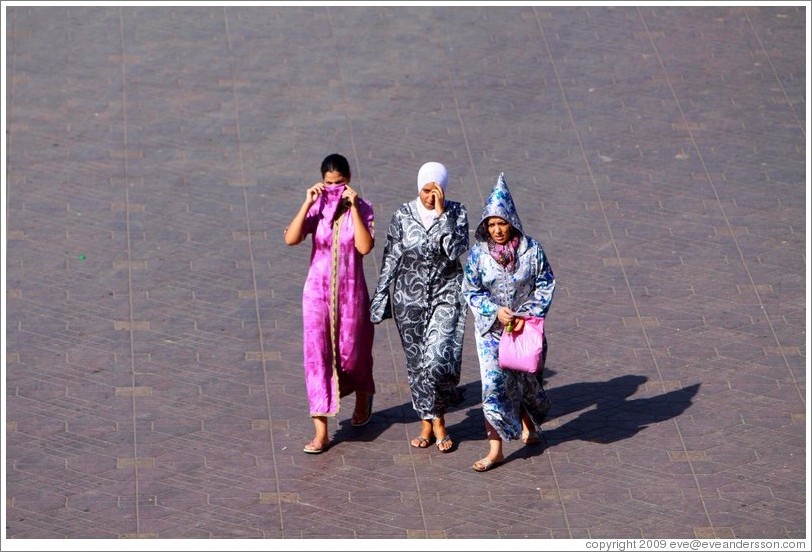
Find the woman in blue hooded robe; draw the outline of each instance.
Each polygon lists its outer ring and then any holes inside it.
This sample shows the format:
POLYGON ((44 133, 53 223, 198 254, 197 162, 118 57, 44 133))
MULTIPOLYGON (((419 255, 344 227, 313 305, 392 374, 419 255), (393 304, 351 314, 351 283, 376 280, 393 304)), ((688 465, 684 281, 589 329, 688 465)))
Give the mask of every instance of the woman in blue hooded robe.
POLYGON ((539 241, 525 234, 504 176, 502 173, 484 205, 483 213, 475 233, 476 244, 470 250, 464 270, 462 293, 473 314, 482 388, 482 405, 489 447, 488 454, 472 466, 475 471, 486 471, 504 462, 502 441, 521 438, 526 445, 539 443, 538 431, 550 408, 550 402, 542 386, 542 370, 535 374, 500 369, 498 358, 499 341, 506 327, 521 332, 524 316, 545 317, 553 299, 555 280, 549 261, 539 241))

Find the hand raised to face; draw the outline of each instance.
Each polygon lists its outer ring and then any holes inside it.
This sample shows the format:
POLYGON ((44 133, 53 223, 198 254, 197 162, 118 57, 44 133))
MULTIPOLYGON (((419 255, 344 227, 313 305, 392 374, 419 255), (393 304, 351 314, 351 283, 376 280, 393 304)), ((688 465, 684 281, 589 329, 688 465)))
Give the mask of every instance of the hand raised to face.
POLYGON ((306 190, 306 197, 305 199, 306 203, 311 204, 315 202, 322 193, 325 186, 323 182, 318 182, 306 190))
POLYGON ((444 194, 444 190, 440 186, 436 185, 432 191, 433 196, 434 194, 434 208, 438 215, 441 215, 444 211, 445 203, 444 194))
POLYGON ((347 184, 346 187, 342 195, 342 199, 349 204, 350 207, 357 206, 358 195, 356 191, 347 184))
POLYGON ((428 182, 419 192, 419 198, 425 208, 430 210, 434 209, 437 214, 440 215, 444 212, 445 202, 443 189, 434 182, 428 182))

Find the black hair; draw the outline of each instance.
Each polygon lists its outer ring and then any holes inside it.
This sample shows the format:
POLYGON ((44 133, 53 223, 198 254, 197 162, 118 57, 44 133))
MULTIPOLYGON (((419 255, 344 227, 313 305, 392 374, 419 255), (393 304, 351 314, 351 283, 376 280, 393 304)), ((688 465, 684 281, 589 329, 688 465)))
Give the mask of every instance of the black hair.
POLYGON ((334 153, 326 156, 321 165, 321 174, 323 179, 327 172, 337 172, 347 179, 351 179, 351 173, 349 163, 345 157, 338 153, 334 153))

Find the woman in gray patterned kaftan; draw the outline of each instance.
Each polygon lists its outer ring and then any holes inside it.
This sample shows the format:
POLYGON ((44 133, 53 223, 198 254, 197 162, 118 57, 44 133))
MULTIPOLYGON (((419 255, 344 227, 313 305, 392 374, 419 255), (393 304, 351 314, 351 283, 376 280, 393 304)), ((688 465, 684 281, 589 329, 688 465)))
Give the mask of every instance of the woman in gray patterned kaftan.
POLYGON ((418 174, 418 198, 404 204, 394 213, 389 226, 378 283, 371 300, 371 319, 374 325, 394 316, 406 357, 408 382, 411 391, 413 406, 422 421, 421 434, 410 442, 415 448, 427 448, 435 438, 438 450, 445 452, 451 450, 453 443, 446 429, 444 416, 449 407, 457 405, 463 400, 459 388, 464 329, 467 309, 461 295, 463 273, 460 258, 468 249, 468 221, 465 207, 460 203, 444 199, 448 178, 446 167, 439 163, 431 162, 423 165, 418 174), (391 298, 389 288, 394 282, 394 288, 391 298))

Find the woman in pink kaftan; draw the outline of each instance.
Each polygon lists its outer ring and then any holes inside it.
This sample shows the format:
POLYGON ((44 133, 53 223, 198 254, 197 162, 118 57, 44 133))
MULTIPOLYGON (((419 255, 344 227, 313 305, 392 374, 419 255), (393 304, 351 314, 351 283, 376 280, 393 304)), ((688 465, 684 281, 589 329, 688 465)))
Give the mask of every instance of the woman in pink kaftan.
POLYGON ((365 425, 371 417, 374 391, 372 345, 375 331, 369 316, 369 296, 363 269, 363 257, 374 247, 374 218, 372 205, 359 197, 356 191, 350 187, 351 174, 347 160, 339 154, 331 154, 322 163, 322 181, 308 188, 304 203, 284 233, 287 245, 300 244, 308 234, 313 236, 309 270, 303 291, 303 355, 310 414, 314 421, 317 436, 303 448, 306 453, 317 454, 329 449, 326 418, 336 416, 339 410, 339 399, 355 392, 356 401, 351 423, 355 426, 365 425))

